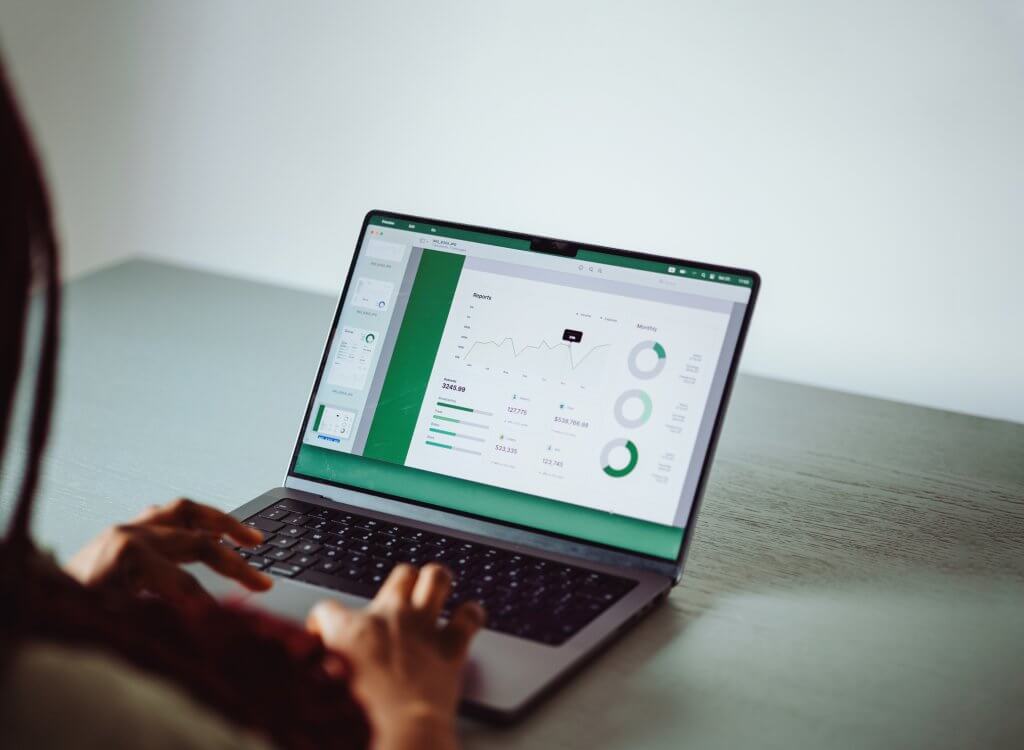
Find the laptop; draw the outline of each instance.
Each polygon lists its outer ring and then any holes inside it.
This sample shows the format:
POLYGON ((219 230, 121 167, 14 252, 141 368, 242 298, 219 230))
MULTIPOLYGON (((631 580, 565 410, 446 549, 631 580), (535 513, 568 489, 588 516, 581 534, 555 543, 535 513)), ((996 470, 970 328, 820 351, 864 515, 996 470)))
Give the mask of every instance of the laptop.
MULTIPOLYGON (((314 602, 329 596, 356 607, 372 597, 396 563, 440 561, 454 573, 449 609, 468 599, 483 602, 489 619, 472 646, 464 687, 463 711, 495 721, 513 721, 654 606, 678 583, 760 283, 753 271, 376 210, 365 216, 282 485, 238 508, 232 515, 265 532, 265 543, 239 552, 278 580, 269 592, 249 595, 258 606, 303 621, 314 602)), ((223 592, 225 583, 199 570, 205 583, 223 592)))

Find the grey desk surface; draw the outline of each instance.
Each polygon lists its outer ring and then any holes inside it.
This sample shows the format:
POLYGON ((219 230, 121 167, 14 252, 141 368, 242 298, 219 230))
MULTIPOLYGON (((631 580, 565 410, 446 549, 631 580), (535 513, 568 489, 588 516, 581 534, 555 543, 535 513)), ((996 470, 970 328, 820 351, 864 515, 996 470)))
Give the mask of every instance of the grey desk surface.
MULTIPOLYGON (((520 726, 502 731, 465 723, 468 746, 575 747, 991 747, 1023 744, 1024 647, 1024 427, 747 376, 738 381, 684 580, 664 605, 520 726)), ((229 509, 280 482, 335 302, 329 298, 136 260, 79 280, 67 288, 59 407, 36 527, 38 538, 65 557, 109 523, 135 515, 144 505, 184 494, 229 509)))

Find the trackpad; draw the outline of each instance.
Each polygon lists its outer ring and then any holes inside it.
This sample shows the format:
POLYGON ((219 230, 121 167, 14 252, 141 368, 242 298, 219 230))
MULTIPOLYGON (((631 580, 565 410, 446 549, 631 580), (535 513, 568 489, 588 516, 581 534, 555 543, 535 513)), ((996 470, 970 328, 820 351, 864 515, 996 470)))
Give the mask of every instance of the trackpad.
POLYGON ((332 599, 352 608, 362 608, 369 601, 365 598, 305 585, 274 576, 274 586, 266 592, 253 592, 201 565, 191 565, 186 567, 215 598, 231 602, 237 602, 253 608, 263 609, 303 624, 312 608, 319 600, 332 599))

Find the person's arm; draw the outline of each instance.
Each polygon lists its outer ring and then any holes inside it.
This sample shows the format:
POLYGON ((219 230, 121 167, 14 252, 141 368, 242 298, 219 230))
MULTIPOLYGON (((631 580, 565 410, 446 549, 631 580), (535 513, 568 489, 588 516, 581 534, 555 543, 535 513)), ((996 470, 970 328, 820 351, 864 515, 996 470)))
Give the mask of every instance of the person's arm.
POLYGON ((351 610, 330 599, 315 605, 308 618, 309 629, 319 634, 328 648, 342 655, 351 668, 350 684, 355 697, 363 706, 370 722, 375 750, 406 750, 410 748, 457 748, 455 720, 469 644, 486 619, 482 607, 474 602, 460 606, 445 625, 437 620, 450 589, 450 574, 438 564, 429 564, 421 570, 405 564, 396 567, 372 603, 365 610, 351 610))
MULTIPOLYGON (((437 620, 450 590, 450 574, 442 567, 433 563, 420 570, 405 564, 396 567, 370 606, 355 612, 330 599, 318 603, 309 614, 308 627, 319 635, 329 649, 343 656, 349 667, 352 692, 366 711, 372 729, 374 746, 379 750, 404 750, 408 748, 456 748, 455 719, 469 643, 486 619, 482 608, 473 602, 459 607, 443 627, 437 620)), ((68 573, 85 585, 111 585, 135 592, 145 591, 174 600, 209 597, 194 578, 180 567, 182 563, 198 561, 256 591, 271 587, 272 579, 253 568, 230 548, 219 542, 223 534, 242 544, 255 545, 263 539, 260 532, 215 509, 182 499, 161 508, 155 506, 131 523, 110 528, 81 550, 65 567, 68 573)))
POLYGON ((229 536, 239 544, 254 545, 263 541, 261 532, 216 509, 183 498, 163 506, 153 506, 133 521, 107 529, 76 554, 65 566, 66 572, 83 584, 89 586, 103 585, 120 587, 135 593, 144 591, 174 600, 210 597, 195 578, 180 567, 182 563, 199 562, 253 590, 264 590, 271 587, 272 579, 249 565, 229 547, 219 543, 223 535, 229 536))

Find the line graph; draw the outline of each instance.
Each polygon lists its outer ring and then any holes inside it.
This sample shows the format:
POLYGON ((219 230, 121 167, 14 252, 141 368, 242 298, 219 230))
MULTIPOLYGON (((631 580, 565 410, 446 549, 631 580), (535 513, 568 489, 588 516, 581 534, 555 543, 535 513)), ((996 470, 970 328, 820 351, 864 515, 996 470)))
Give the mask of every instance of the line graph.
POLYGON ((455 358, 471 371, 506 374, 517 379, 536 380, 542 382, 571 384, 589 388, 598 384, 603 377, 606 355, 612 348, 612 344, 604 342, 587 345, 573 342, 560 341, 552 337, 550 324, 547 332, 526 327, 522 330, 477 338, 468 329, 459 336, 453 354, 455 358))
POLYGON ((596 351, 608 348, 611 344, 601 344, 591 347, 577 362, 574 356, 574 350, 578 349, 578 346, 567 342, 560 342, 553 346, 543 339, 539 344, 529 344, 517 349, 514 338, 507 336, 500 341, 490 340, 482 341, 478 340, 472 342, 462 359, 467 362, 477 347, 491 345, 501 349, 507 344, 511 344, 513 359, 517 359, 522 355, 531 350, 539 351, 554 351, 563 348, 567 350, 570 370, 574 371, 596 351))
POLYGON ((489 378, 500 377, 504 387, 511 382, 589 389, 600 387, 609 369, 617 362, 615 353, 621 345, 623 321, 629 317, 629 303, 613 296, 516 277, 469 269, 463 271, 453 300, 438 357, 460 367, 459 377, 484 376, 489 378))

